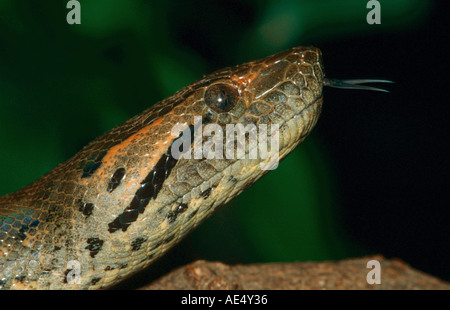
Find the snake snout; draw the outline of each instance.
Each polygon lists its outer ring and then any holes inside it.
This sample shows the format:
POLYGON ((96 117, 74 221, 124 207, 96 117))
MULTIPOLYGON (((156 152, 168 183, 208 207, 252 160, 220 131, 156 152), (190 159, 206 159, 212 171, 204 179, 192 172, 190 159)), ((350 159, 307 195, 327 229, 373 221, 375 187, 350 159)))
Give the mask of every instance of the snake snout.
POLYGON ((321 108, 323 83, 324 77, 321 53, 319 49, 312 47, 299 47, 272 56, 256 64, 260 68, 257 75, 251 82, 248 88, 249 92, 253 94, 253 101, 248 105, 247 113, 258 118, 258 123, 277 124, 280 128, 280 153, 288 152, 300 142, 312 129, 317 120, 321 108))
POLYGON ((254 95, 254 101, 248 110, 256 110, 256 107, 268 105, 274 111, 270 115, 272 122, 279 123, 287 120, 300 113, 312 104, 321 99, 324 77, 321 53, 319 49, 312 47, 299 47, 275 55, 262 62, 262 68, 257 77, 253 79, 250 88, 254 95))

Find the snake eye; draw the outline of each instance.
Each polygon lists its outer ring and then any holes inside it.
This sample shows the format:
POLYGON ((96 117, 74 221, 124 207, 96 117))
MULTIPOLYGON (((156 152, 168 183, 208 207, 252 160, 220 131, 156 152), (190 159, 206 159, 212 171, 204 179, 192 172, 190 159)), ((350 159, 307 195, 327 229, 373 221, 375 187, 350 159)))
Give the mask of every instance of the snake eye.
POLYGON ((229 85, 221 84, 214 84, 207 89, 204 96, 206 104, 216 111, 219 112, 227 112, 231 110, 235 106, 239 99, 239 95, 237 90, 229 85))

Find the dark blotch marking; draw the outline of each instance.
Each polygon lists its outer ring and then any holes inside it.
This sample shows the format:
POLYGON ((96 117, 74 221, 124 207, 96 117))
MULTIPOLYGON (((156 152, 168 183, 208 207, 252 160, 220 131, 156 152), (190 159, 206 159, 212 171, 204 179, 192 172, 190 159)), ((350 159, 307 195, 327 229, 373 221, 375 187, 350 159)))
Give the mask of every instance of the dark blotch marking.
POLYGON ((32 228, 36 227, 39 223, 39 220, 36 220, 32 222, 29 226, 32 228))
POLYGON ((94 204, 90 203, 85 203, 81 201, 80 202, 80 206, 78 210, 87 218, 92 214, 94 208, 94 204))
POLYGON ((108 185, 107 191, 110 193, 116 189, 120 184, 124 177, 126 173, 126 172, 125 168, 120 168, 116 170, 111 178, 111 179, 108 185))
POLYGON ((130 205, 112 222, 108 224, 109 228, 108 231, 111 233, 121 229, 124 231, 137 219, 138 215, 143 213, 150 200, 155 198, 161 189, 162 185, 177 161, 171 156, 165 153, 160 159, 153 169, 141 183, 141 187, 137 191, 130 205))
MULTIPOLYGON (((143 213, 150 200, 156 198, 164 183, 174 166, 176 165, 177 161, 171 154, 171 146, 179 139, 183 139, 183 133, 181 133, 179 137, 173 141, 166 151, 161 157, 152 170, 141 183, 141 187, 137 191, 129 206, 110 223, 108 224, 110 233, 116 232, 118 230, 126 231, 131 224, 136 221, 138 215, 143 213)), ((191 135, 194 129, 193 126, 190 126, 191 135)), ((193 140, 191 139, 191 144, 193 140)))
POLYGON ((54 249, 54 251, 57 251, 61 249, 63 247, 59 246, 55 246, 54 249))
POLYGON ((213 188, 209 188, 205 190, 200 193, 200 196, 204 198, 205 199, 206 199, 210 196, 212 189, 213 188))
POLYGON ((173 211, 168 212, 167 217, 169 224, 175 222, 179 214, 180 214, 186 211, 188 207, 188 205, 184 203, 182 203, 173 211))
POLYGON ((91 285, 94 285, 99 282, 102 278, 93 278, 91 281, 91 285))
POLYGON ((116 269, 111 267, 112 266, 108 266, 103 270, 108 271, 116 269))
POLYGON ((82 178, 86 178, 91 176, 101 165, 101 162, 88 162, 83 170, 82 178))
POLYGON ((107 152, 103 150, 103 152, 96 154, 92 154, 88 157, 87 161, 84 166, 83 171, 82 178, 86 178, 92 176, 99 167, 101 166, 103 157, 105 156, 107 152))
POLYGON ((18 237, 22 240, 24 240, 26 237, 26 233, 29 229, 29 226, 27 225, 22 225, 22 226, 17 234, 18 237))
POLYGON ((22 276, 17 275, 15 278, 15 280, 19 281, 20 282, 24 282, 24 281, 26 277, 27 276, 21 275, 22 276))
POLYGON ((101 249, 103 245, 104 241, 98 238, 88 238, 87 240, 88 246, 85 247, 86 250, 87 248, 90 252, 90 256, 93 258, 98 254, 101 249))
POLYGON ((133 241, 131 243, 132 248, 131 249, 132 251, 136 251, 140 249, 142 244, 146 241, 147 241, 147 239, 142 237, 139 237, 137 238, 133 241))
POLYGON ((119 265, 119 269, 123 269, 127 267, 128 267, 128 263, 124 263, 124 264, 119 265))

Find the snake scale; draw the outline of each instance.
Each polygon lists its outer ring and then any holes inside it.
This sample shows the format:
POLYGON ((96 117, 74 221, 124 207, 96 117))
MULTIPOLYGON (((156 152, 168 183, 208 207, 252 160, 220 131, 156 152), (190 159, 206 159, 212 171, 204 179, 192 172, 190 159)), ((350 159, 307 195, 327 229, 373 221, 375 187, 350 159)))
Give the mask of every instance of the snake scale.
POLYGON ((220 207, 238 195, 270 170, 261 170, 261 163, 268 162, 270 158, 178 158, 169 150, 184 137, 171 131, 176 124, 182 124, 195 135, 195 117, 201 116, 202 125, 217 124, 224 129, 227 124, 278 125, 279 141, 277 150, 281 159, 297 146, 311 131, 319 116, 322 104, 322 90, 324 85, 353 88, 375 89, 357 84, 378 80, 359 80, 341 81, 325 79, 320 49, 312 47, 298 47, 263 59, 217 71, 184 88, 93 141, 73 157, 55 168, 38 180, 24 188, 0 198, 0 289, 94 289, 107 288, 150 265, 220 207))

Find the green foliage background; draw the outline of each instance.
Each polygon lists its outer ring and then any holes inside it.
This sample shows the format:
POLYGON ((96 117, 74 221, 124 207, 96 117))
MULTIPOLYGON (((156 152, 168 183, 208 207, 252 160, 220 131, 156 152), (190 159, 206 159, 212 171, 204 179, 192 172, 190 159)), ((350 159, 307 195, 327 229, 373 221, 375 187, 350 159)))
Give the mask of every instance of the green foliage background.
MULTIPOLYGON (((416 25, 425 17, 433 2, 413 0, 382 1, 382 25, 374 27, 366 24, 366 1, 357 0, 287 1, 278 0, 250 1, 195 1, 81 0, 81 25, 67 25, 66 20, 66 1, 32 1, 0 0, 0 195, 12 192, 35 180, 61 162, 69 158, 91 140, 213 70, 266 56, 298 45, 315 45, 347 38, 397 31, 416 25)), ((340 201, 335 189, 334 168, 320 139, 314 133, 272 172, 206 222, 170 254, 167 265, 183 264, 197 258, 235 263, 337 259, 364 253, 364 249, 357 246, 343 233, 339 217, 340 201)))

